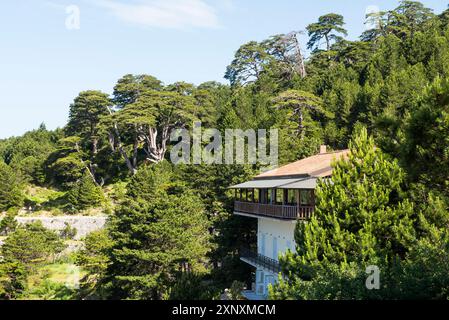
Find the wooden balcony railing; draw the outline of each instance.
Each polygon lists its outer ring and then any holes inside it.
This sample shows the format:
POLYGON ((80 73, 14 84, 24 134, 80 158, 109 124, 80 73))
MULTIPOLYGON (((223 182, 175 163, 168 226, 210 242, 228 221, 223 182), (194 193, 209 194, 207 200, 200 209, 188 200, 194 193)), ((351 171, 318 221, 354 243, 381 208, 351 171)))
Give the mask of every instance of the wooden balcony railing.
POLYGON ((235 201, 234 206, 234 211, 244 213, 256 215, 260 216, 264 216, 287 220, 309 220, 314 211, 314 206, 298 206, 280 205, 266 204, 246 202, 235 201))
POLYGON ((267 257, 256 252, 250 250, 246 248, 241 248, 240 251, 240 256, 242 259, 252 263, 252 264, 271 272, 275 273, 279 273, 281 272, 281 268, 279 262, 273 259, 267 257))

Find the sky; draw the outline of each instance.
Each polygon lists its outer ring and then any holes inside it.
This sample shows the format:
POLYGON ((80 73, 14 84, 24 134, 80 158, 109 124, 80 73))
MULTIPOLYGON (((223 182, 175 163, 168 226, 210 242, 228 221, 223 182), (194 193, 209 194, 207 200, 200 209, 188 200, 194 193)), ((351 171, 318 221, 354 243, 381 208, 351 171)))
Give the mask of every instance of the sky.
MULTIPOLYGON (((392 9, 397 5, 396 1, 384 0, 68 0, 2 0, 0 4, 0 139, 21 134, 44 123, 51 129, 64 126, 67 121, 70 104, 79 92, 86 90, 100 90, 111 94, 116 81, 126 74, 150 74, 169 84, 179 80, 199 84, 206 81, 226 82, 223 76, 227 65, 232 61, 235 51, 243 44, 251 40, 262 41, 271 35, 304 29, 321 15, 331 12, 342 14, 345 18, 350 40, 356 39, 364 31, 364 17, 367 11, 392 9)), ((448 0, 423 0, 424 4, 438 13, 446 9, 448 0)), ((305 47, 306 39, 301 43, 305 47)))

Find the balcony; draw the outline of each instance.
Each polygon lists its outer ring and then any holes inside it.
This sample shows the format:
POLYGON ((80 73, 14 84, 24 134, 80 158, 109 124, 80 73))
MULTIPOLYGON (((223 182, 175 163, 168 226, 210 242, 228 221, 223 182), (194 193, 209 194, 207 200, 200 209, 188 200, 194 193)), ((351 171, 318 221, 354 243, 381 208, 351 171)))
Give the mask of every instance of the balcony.
POLYGON ((296 206, 282 205, 266 204, 247 202, 235 201, 234 206, 234 210, 237 214, 240 213, 253 215, 258 216, 275 218, 285 220, 306 220, 310 219, 314 211, 314 206, 296 206))
POLYGON ((240 259, 245 262, 257 268, 261 268, 276 274, 281 272, 281 268, 279 262, 275 260, 262 255, 245 248, 241 248, 243 249, 240 249, 240 259))

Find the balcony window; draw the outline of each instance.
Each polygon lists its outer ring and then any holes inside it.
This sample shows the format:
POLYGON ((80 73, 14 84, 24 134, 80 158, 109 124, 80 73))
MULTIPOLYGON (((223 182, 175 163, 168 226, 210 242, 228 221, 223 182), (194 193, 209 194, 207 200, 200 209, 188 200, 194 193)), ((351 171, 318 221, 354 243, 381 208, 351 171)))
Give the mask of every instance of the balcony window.
POLYGON ((271 203, 270 202, 271 195, 268 189, 260 189, 260 193, 259 191, 260 197, 260 203, 265 204, 271 203))
POLYGON ((283 205, 284 201, 283 200, 283 190, 275 189, 274 188, 275 197, 276 201, 275 199, 275 204, 279 205, 283 205))
POLYGON ((296 190, 290 189, 288 189, 287 192, 287 204, 292 206, 296 206, 297 205, 296 190))
POLYGON ((256 203, 260 203, 260 189, 254 189, 254 202, 256 203))
POLYGON ((245 202, 252 202, 253 195, 251 194, 253 194, 253 190, 251 189, 246 189, 245 192, 246 190, 246 195, 245 202))
POLYGON ((271 204, 272 202, 272 194, 271 190, 265 189, 266 193, 266 202, 267 204, 271 204))
POLYGON ((313 194, 311 190, 300 190, 300 204, 303 206, 311 206, 313 203, 313 194))

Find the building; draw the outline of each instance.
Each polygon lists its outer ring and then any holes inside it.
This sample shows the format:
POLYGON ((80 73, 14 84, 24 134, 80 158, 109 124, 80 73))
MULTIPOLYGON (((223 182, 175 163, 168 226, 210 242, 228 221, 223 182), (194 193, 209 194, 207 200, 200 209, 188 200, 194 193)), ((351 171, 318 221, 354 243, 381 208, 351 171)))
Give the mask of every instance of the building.
POLYGON ((286 253, 287 249, 295 250, 294 232, 296 223, 307 221, 314 212, 315 204, 315 190, 318 178, 329 178, 332 174, 332 161, 347 157, 349 150, 330 152, 326 152, 326 147, 322 146, 319 154, 278 168, 264 173, 250 181, 231 187, 235 192, 234 214, 251 218, 258 219, 257 243, 252 246, 258 250, 246 248, 241 249, 241 260, 256 268, 254 282, 251 289, 243 292, 246 298, 252 300, 262 300, 266 298, 268 293, 268 285, 276 282, 281 271, 278 260, 280 254, 286 253))

